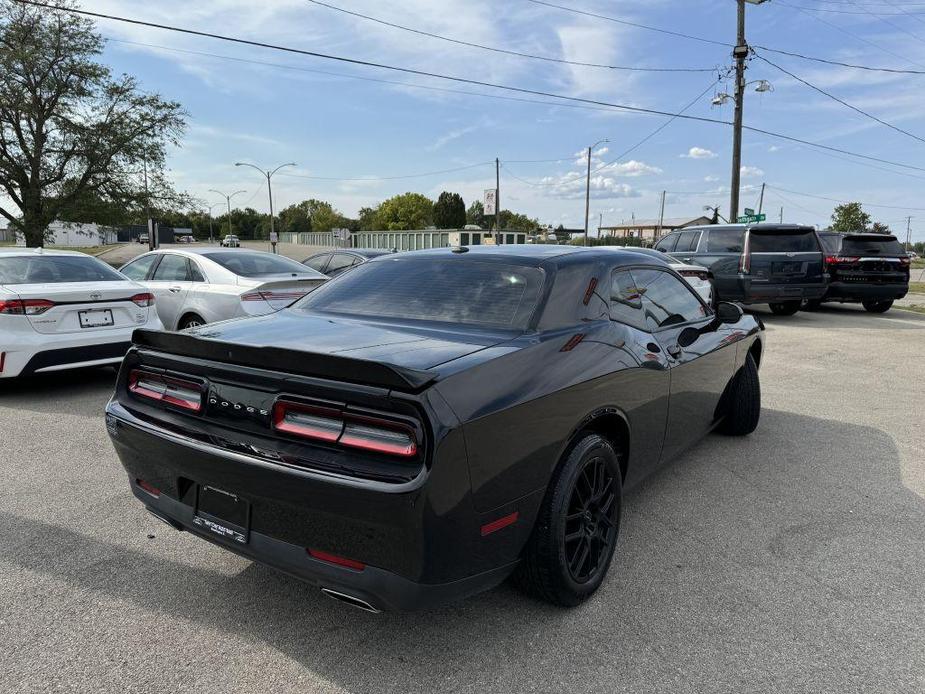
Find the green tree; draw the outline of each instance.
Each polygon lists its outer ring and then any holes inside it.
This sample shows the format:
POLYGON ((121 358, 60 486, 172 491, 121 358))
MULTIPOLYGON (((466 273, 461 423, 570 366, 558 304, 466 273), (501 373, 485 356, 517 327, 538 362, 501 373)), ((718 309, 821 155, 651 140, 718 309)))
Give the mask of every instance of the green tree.
POLYGON ((887 234, 892 234, 888 225, 880 222, 874 222, 870 230, 872 233, 887 234))
POLYGON ((337 211, 329 202, 313 199, 309 199, 287 207, 280 212, 280 230, 286 232, 301 232, 314 231, 325 232, 337 228, 349 228, 356 223, 337 211))
POLYGON ((380 228, 390 230, 400 230, 423 229, 433 224, 434 210, 433 202, 424 195, 417 193, 408 192, 388 199, 381 204, 378 209, 377 220, 380 228))
MULTIPOLYGON (((104 44, 91 21, 64 11, 24 5, 7 0, 0 0, 0 185, 19 211, 0 207, 0 214, 24 235, 28 246, 43 246, 48 224, 85 195, 138 207, 145 199, 139 171, 146 160, 151 200, 168 200, 173 194, 165 174, 166 145, 178 145, 185 128, 185 113, 179 104, 142 90, 134 78, 125 74, 113 79, 109 69, 97 61, 104 44)), ((60 9, 74 6, 72 0, 56 0, 60 9)))
POLYGON ((466 212, 466 224, 477 225, 484 229, 486 226, 486 218, 484 212, 484 207, 482 201, 475 200, 470 205, 466 212))
POLYGON ((378 230, 378 206, 374 208, 368 207, 360 208, 357 221, 358 230, 365 231, 371 231, 378 230))
POLYGON ((434 224, 441 229, 461 229, 467 222, 467 215, 465 205, 462 198, 459 194, 443 191, 439 196, 434 206, 434 224))
POLYGON ((526 231, 532 233, 540 226, 538 220, 529 218, 525 215, 507 210, 502 210, 499 216, 500 225, 500 229, 507 230, 511 230, 526 231))
POLYGON ((840 232, 852 232, 867 231, 871 223, 871 219, 870 215, 863 211, 861 203, 857 202, 851 202, 836 206, 832 215, 832 222, 831 229, 840 232))

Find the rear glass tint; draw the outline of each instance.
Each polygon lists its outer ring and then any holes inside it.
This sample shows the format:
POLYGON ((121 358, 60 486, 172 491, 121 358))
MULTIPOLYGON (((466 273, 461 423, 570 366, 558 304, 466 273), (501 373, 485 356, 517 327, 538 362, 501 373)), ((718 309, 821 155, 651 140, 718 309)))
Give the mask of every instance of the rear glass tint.
POLYGON ((255 253, 244 251, 231 251, 227 252, 210 253, 204 256, 237 275, 247 277, 256 277, 281 274, 290 274, 294 273, 305 274, 311 273, 310 269, 304 265, 288 258, 267 253, 255 253))
POLYGON ((840 237, 837 235, 825 234, 827 235, 820 235, 819 237, 823 248, 826 253, 838 253, 840 242, 840 237))
POLYGON ((894 239, 884 239, 854 238, 845 236, 842 241, 841 254, 853 256, 858 255, 899 256, 906 254, 900 243, 894 239))
POLYGON ((773 233, 751 231, 749 245, 750 252, 755 253, 767 252, 771 253, 780 252, 820 252, 814 231, 809 231, 794 233, 773 233))
POLYGON ((296 309, 362 316, 460 323, 510 329, 524 329, 531 316, 544 281, 544 272, 538 268, 461 259, 410 259, 406 258, 365 263, 314 291, 296 305, 296 309))
POLYGON ((744 230, 740 229, 712 229, 708 231, 707 252, 714 253, 742 253, 744 244, 744 230))
POLYGON ((18 284, 125 281, 126 278, 102 262, 90 256, 54 256, 34 257, 20 256, 16 257, 0 258, 0 284, 18 284))

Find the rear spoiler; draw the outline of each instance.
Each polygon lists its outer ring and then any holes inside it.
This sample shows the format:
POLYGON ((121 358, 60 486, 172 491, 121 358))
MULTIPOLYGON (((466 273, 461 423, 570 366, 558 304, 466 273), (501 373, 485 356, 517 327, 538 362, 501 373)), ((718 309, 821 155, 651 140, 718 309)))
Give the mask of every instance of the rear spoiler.
POLYGON ((190 334, 144 329, 136 329, 133 333, 133 343, 137 346, 179 356, 204 359, 219 362, 265 369, 269 368, 299 375, 311 376, 405 391, 418 391, 436 379, 436 374, 430 371, 413 369, 360 359, 274 347, 260 347, 206 339, 190 334))

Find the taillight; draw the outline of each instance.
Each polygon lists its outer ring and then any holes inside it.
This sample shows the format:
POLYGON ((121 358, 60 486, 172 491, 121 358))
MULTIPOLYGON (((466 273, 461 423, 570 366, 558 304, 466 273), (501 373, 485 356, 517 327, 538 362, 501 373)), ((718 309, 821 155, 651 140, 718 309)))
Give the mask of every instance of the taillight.
POLYGON ((903 257, 899 258, 900 266, 905 267, 909 267, 911 264, 911 259, 908 257, 903 257))
POLYGON ((160 490, 144 480, 140 479, 136 479, 136 484, 143 490, 155 498, 159 497, 161 493, 160 490))
POLYGON ((834 255, 830 256, 825 256, 825 264, 828 265, 847 264, 851 264, 856 263, 860 261, 860 257, 851 257, 843 256, 834 255))
POLYGON ((363 571, 365 568, 365 564, 356 560, 350 559, 312 548, 305 549, 309 555, 314 558, 328 563, 358 571, 363 571))
POLYGON ((195 412, 202 411, 202 402, 203 386, 199 383, 139 370, 132 370, 129 376, 129 391, 140 397, 173 405, 195 412))
POLYGON ((54 302, 43 299, 18 299, 14 300, 0 300, 0 314, 9 315, 40 315, 55 306, 54 302))
POLYGON ((275 430, 296 436, 389 455, 409 458, 415 456, 418 450, 415 432, 412 427, 396 421, 352 414, 329 408, 311 406, 287 401, 278 401, 273 408, 273 426, 275 430))
POLYGON ((741 274, 750 274, 750 264, 751 260, 750 249, 750 234, 746 233, 745 237, 745 241, 742 254, 739 260, 738 271, 741 274))
POLYGON ((708 279, 708 275, 705 271, 687 270, 682 270, 678 273, 685 277, 694 277, 704 281, 708 279))
POLYGON ((149 293, 140 293, 131 297, 131 301, 140 307, 149 307, 155 304, 155 298, 153 294, 149 293))

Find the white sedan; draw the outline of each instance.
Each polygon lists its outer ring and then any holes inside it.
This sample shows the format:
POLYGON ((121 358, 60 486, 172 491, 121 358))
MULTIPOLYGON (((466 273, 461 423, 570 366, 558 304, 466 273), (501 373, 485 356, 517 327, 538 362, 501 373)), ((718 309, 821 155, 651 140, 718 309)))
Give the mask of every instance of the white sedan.
POLYGON ((623 250, 636 252, 661 259, 670 265, 672 269, 682 276, 687 282, 701 297, 708 306, 713 306, 713 286, 711 273, 704 266, 688 264, 665 253, 652 249, 636 247, 619 247, 623 250))
POLYGON ((120 363, 130 345, 133 331, 137 328, 161 329, 152 294, 96 258, 82 253, 38 249, 13 248, 0 250, 0 379, 36 373, 120 363))

